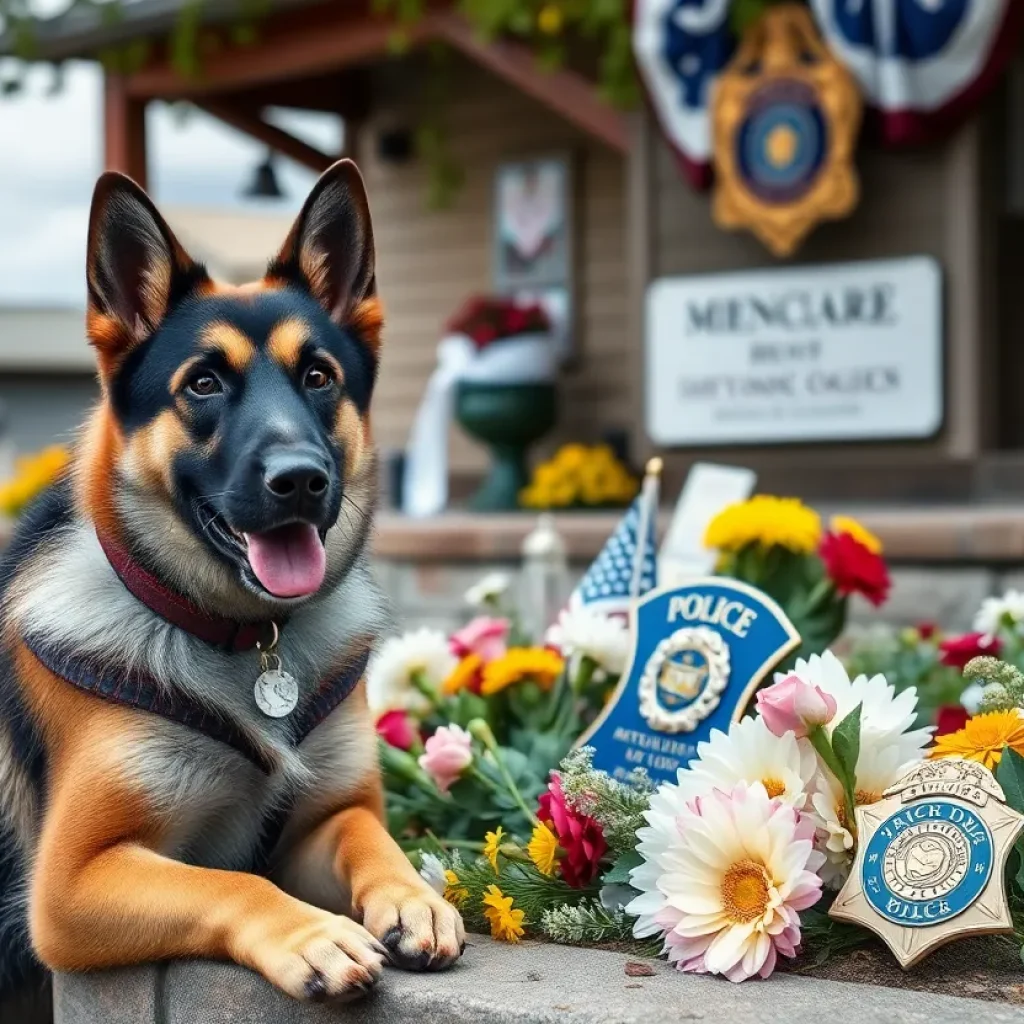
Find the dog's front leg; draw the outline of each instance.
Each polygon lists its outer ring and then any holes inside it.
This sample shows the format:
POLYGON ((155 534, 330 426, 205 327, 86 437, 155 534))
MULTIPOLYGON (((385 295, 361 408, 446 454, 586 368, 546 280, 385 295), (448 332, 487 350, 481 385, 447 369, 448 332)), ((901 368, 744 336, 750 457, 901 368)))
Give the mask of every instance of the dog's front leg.
POLYGON ((141 797, 92 772, 63 771, 46 819, 33 875, 30 910, 31 939, 42 961, 55 970, 84 970, 181 957, 229 959, 256 970, 283 991, 299 999, 346 998, 366 992, 380 976, 384 952, 377 940, 353 920, 315 908, 283 892, 269 880, 245 873, 192 867, 158 854, 161 822, 141 797))
POLYGON ((282 883, 287 889, 314 899, 331 887, 346 898, 351 912, 387 947, 393 964, 411 970, 442 969, 457 961, 465 946, 465 932, 460 914, 422 879, 384 825, 380 784, 374 772, 362 791, 292 848, 281 871, 282 883))

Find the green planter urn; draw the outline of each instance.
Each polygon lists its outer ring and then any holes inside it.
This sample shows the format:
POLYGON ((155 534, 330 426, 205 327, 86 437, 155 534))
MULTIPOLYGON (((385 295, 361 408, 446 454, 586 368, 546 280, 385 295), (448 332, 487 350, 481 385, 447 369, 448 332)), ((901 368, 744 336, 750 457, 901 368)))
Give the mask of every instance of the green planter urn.
POLYGON ((526 455, 528 448, 552 429, 557 419, 557 393, 554 383, 499 384, 462 380, 457 384, 455 398, 455 418, 466 433, 489 448, 491 455, 491 468, 485 481, 470 501, 470 507, 477 511, 508 511, 518 508, 518 494, 527 485, 526 455))

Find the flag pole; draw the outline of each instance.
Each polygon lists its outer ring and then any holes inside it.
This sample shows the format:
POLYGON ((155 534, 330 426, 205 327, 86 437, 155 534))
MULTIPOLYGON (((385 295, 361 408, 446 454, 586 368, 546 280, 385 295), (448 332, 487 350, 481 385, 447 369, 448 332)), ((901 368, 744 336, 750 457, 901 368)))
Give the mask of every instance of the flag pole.
POLYGON ((647 546, 651 529, 656 520, 658 511, 660 490, 660 478, 663 467, 663 460, 659 457, 653 457, 647 462, 641 495, 640 516, 637 533, 637 545, 634 554, 633 571, 630 588, 630 598, 635 601, 639 595, 647 546))

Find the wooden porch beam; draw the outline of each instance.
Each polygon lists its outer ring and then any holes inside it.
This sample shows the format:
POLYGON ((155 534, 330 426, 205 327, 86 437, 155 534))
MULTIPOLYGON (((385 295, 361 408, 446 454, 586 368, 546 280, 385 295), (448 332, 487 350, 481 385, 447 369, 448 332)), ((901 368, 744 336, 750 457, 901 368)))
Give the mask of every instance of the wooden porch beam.
POLYGON ((219 120, 319 174, 332 165, 340 157, 330 155, 262 119, 256 111, 235 105, 227 101, 210 98, 194 101, 197 107, 219 120))
MULTIPOLYGON (((273 33, 265 45, 226 50, 209 59, 201 74, 193 78, 182 77, 166 59, 130 75, 128 87, 133 96, 143 98, 189 98, 304 78, 326 71, 339 69, 390 53, 395 26, 392 21, 384 17, 363 16, 358 19, 348 18, 319 23, 313 22, 273 33)), ((435 15, 427 14, 405 32, 412 46, 436 37, 435 15)))
POLYGON ((119 171, 129 176, 145 190, 147 186, 146 101, 129 94, 126 77, 108 72, 104 78, 104 169, 119 171))
POLYGON ((507 40, 484 40, 464 18, 454 12, 439 12, 436 16, 436 35, 482 66, 540 102, 588 134, 602 141, 618 153, 627 154, 629 147, 629 132, 626 117, 600 97, 595 85, 579 73, 566 69, 545 71, 539 67, 535 57, 526 46, 507 40))

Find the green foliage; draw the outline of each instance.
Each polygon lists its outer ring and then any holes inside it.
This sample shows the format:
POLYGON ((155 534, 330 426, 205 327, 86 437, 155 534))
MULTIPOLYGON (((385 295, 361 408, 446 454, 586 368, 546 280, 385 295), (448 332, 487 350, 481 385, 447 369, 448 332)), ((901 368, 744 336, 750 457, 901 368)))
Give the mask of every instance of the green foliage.
POLYGON ((851 780, 855 780, 856 774, 856 767, 860 749, 860 734, 862 705, 858 704, 833 730, 831 738, 834 752, 845 777, 851 780))
POLYGON ((560 772, 562 788, 569 805, 580 813, 593 817, 601 826, 612 857, 616 858, 633 853, 636 845, 636 831, 646 823, 643 816, 655 787, 645 772, 639 768, 624 782, 617 781, 603 771, 595 770, 592 766, 594 748, 584 747, 571 752, 562 762, 560 772))
MULTIPOLYGON (((543 911, 539 929, 554 942, 570 945, 593 945, 614 942, 623 942, 632 940, 633 919, 620 910, 609 911, 603 907, 599 900, 590 899, 574 904, 566 904, 543 911)), ((660 943, 652 944, 651 955, 656 955, 660 950, 660 943)))
POLYGON ((973 658, 964 668, 964 677, 967 682, 980 684, 985 688, 983 706, 986 711, 1007 710, 1024 706, 1024 673, 1015 665, 991 656, 973 658))
POLYGON ((828 916, 827 907, 821 903, 814 908, 801 912, 801 932, 803 951, 798 971, 814 970, 836 955, 861 947, 871 942, 872 936, 866 930, 854 925, 838 921, 828 916))
MULTIPOLYGON (((1003 790, 1008 807, 1024 815, 1024 758, 1013 749, 1005 747, 995 773, 996 778, 1003 790)), ((1015 857, 1008 865, 1009 872, 1018 893, 1024 897, 1024 838, 1020 838, 1015 845, 1015 857)))
POLYGON ((898 693, 912 687, 916 688, 918 700, 918 726, 933 724, 938 708, 959 704, 961 696, 968 683, 958 669, 942 664, 939 645, 943 638, 940 633, 908 628, 899 629, 891 626, 879 625, 852 635, 843 660, 851 678, 864 674, 871 677, 881 673, 898 693))
POLYGON ((535 929, 539 927, 546 911, 554 907, 596 898, 598 891, 596 886, 574 889, 561 880, 542 875, 531 862, 503 857, 499 859, 499 868, 496 873, 488 861, 482 858, 469 862, 458 853, 449 858, 449 865, 459 879, 459 886, 469 894, 458 904, 468 927, 486 931, 489 927, 483 915, 484 908, 483 897, 490 885, 497 885, 505 896, 513 898, 513 908, 524 911, 524 928, 535 929))

